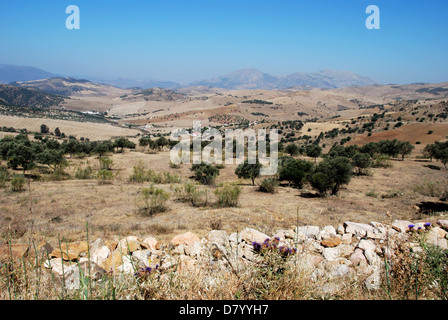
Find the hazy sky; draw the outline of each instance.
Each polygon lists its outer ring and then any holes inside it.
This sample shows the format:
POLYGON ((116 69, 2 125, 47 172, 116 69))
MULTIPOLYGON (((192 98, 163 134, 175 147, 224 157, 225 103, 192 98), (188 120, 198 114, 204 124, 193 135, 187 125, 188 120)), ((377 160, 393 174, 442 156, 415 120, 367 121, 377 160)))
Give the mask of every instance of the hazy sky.
POLYGON ((296 72, 316 72, 327 68, 352 71, 372 78, 380 83, 448 82, 448 1, 444 0, 385 0, 305 0, 210 0, 204 1, 188 0, 45 0, 0 0, 0 63, 33 66, 55 73, 69 75, 97 76, 105 79, 124 78, 147 78, 177 81, 182 83, 209 78, 243 68, 255 68, 274 75, 284 75, 296 72), (370 5, 377 5, 380 10, 380 30, 368 30, 364 24, 368 16, 365 9, 370 5), (66 8, 71 4, 80 8, 80 30, 66 29, 66 8))

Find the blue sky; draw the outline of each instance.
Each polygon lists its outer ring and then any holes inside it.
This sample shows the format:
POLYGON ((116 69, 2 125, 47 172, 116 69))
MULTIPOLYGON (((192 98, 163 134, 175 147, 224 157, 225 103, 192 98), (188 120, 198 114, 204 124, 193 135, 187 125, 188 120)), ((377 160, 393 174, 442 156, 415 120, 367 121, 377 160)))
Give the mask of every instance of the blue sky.
POLYGON ((255 0, 189 0, 107 0, 16 0, 12 1, 0 1, 0 63, 35 66, 54 73, 76 76, 94 76, 106 79, 125 78, 147 78, 177 81, 182 83, 209 78, 243 68, 255 68, 274 75, 284 75, 296 72, 316 72, 327 68, 352 71, 372 78, 380 83, 448 82, 448 1, 382 0, 306 0, 255 0), (80 30, 68 30, 65 26, 66 15, 65 10, 68 5, 78 5, 82 22, 80 30), (380 30, 368 30, 365 26, 367 6, 374 4, 380 8, 380 30))

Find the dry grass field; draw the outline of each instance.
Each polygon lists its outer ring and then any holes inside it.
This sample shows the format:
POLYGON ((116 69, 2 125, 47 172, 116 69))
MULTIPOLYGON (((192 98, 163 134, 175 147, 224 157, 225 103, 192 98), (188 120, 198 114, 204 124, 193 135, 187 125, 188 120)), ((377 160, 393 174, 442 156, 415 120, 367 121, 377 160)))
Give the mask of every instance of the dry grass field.
MULTIPOLYGON (((135 137, 140 131, 133 129, 125 128, 108 124, 86 122, 82 122, 62 120, 42 118, 28 118, 12 116, 6 116, 2 115, 0 119, 0 126, 12 127, 18 129, 22 129, 24 128, 32 132, 40 132, 40 128, 42 124, 46 124, 52 132, 56 128, 58 128, 67 135, 72 135, 78 138, 78 139, 82 137, 87 138, 93 141, 99 141, 121 136, 128 137, 135 137)), ((3 136, 8 135, 2 132, 3 136)))
MULTIPOLYGON (((89 225, 93 237, 113 238, 129 235, 146 236, 150 235, 162 240, 167 240, 180 233, 191 231, 203 236, 213 229, 213 222, 229 233, 239 231, 246 227, 252 227, 269 234, 278 229, 283 229, 298 225, 332 225, 336 227, 345 221, 368 223, 372 221, 391 222, 396 219, 432 221, 441 217, 421 216, 412 207, 422 201, 437 201, 437 198, 425 196, 415 191, 416 186, 429 182, 445 185, 448 178, 448 171, 436 170, 429 165, 442 167, 441 163, 432 163, 410 159, 403 161, 392 161, 391 168, 372 168, 369 176, 354 176, 349 184, 343 188, 338 196, 317 197, 312 189, 306 186, 301 190, 284 185, 279 187, 276 194, 262 193, 247 180, 239 180, 234 173, 236 165, 228 165, 221 171, 216 184, 229 182, 238 184, 242 189, 239 205, 233 208, 221 208, 217 206, 213 190, 217 187, 208 187, 209 204, 198 208, 179 200, 174 190, 179 184, 156 185, 171 193, 167 211, 149 217, 138 214, 138 201, 142 187, 148 187, 149 183, 134 183, 129 181, 134 166, 140 162, 156 172, 168 172, 180 176, 183 182, 191 178, 190 165, 184 164, 178 169, 170 168, 168 151, 152 154, 139 151, 112 154, 115 177, 111 184, 100 185, 95 179, 83 180, 46 181, 45 175, 38 181, 31 181, 31 194, 29 188, 20 193, 11 192, 8 188, 0 189, 0 218, 3 236, 10 231, 16 232, 17 239, 32 231, 47 239, 55 239, 59 236, 69 241, 82 240, 85 236, 85 224, 89 225)), ((97 157, 80 159, 76 158, 68 159, 70 164, 66 171, 73 176, 76 166, 89 164, 96 170, 99 165, 97 157)))

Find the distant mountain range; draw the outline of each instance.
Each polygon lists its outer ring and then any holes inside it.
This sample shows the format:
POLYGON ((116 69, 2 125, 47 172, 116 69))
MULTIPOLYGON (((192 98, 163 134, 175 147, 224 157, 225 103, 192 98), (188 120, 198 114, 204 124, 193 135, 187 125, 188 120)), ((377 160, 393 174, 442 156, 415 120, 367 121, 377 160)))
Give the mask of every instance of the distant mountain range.
MULTIPOLYGON (((197 81, 184 85, 170 81, 122 79, 108 80, 102 80, 98 78, 88 77, 91 81, 108 85, 123 89, 132 88, 140 88, 144 89, 157 87, 162 88, 176 89, 189 86, 200 87, 211 87, 227 89, 231 90, 236 89, 265 89, 269 90, 295 88, 317 88, 330 89, 357 86, 365 86, 377 84, 374 80, 354 73, 349 71, 340 71, 328 69, 314 73, 294 73, 284 76, 276 76, 264 73, 256 69, 242 69, 212 79, 197 81)), ((62 76, 32 67, 16 66, 0 64, 0 83, 8 84, 14 82, 26 82, 54 78, 59 78, 62 76)), ((64 94, 59 91, 58 94, 64 94)))
POLYGON ((16 81, 29 81, 43 79, 47 79, 59 76, 57 75, 37 68, 25 66, 16 66, 10 65, 0 64, 0 83, 7 84, 16 81))
POLYGON ((305 88, 314 87, 326 89, 330 89, 355 86, 365 86, 377 84, 370 78, 358 75, 349 71, 339 71, 328 69, 315 73, 295 73, 285 76, 275 76, 264 73, 256 69, 242 69, 213 79, 194 82, 189 85, 194 86, 198 86, 215 87, 227 89, 285 89, 298 87, 305 88))

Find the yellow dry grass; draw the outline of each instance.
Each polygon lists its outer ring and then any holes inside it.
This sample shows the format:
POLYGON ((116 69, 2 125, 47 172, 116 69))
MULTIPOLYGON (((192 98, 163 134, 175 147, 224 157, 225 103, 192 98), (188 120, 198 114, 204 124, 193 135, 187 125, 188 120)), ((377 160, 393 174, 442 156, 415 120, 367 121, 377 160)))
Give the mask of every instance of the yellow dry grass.
MULTIPOLYGON (((212 222, 220 221, 221 227, 229 233, 239 231, 247 227, 255 228, 271 235, 276 229, 287 229, 297 224, 304 225, 332 225, 336 227, 345 221, 368 223, 372 221, 391 222, 396 219, 416 220, 430 218, 417 215, 412 206, 421 201, 437 199, 421 195, 414 191, 415 186, 425 181, 437 181, 444 184, 448 176, 447 171, 431 169, 426 162, 420 162, 412 160, 394 161, 392 168, 382 169, 373 169, 370 176, 353 177, 349 185, 342 189, 340 195, 323 198, 316 197, 314 191, 306 185, 303 191, 282 185, 275 194, 262 193, 248 181, 239 181, 234 172, 236 165, 228 165, 222 169, 216 183, 232 182, 239 184, 242 189, 239 206, 232 208, 221 208, 215 205, 214 187, 206 187, 209 191, 209 206, 194 207, 187 203, 178 201, 174 192, 176 184, 156 185, 171 193, 167 211, 151 217, 145 217, 138 214, 137 202, 141 188, 148 187, 149 183, 138 184, 129 182, 134 166, 141 161, 149 168, 157 172, 168 172, 179 175, 186 182, 191 176, 190 166, 185 164, 178 169, 169 168, 169 152, 160 152, 155 154, 128 152, 111 155, 116 176, 112 184, 101 185, 95 180, 32 181, 31 186, 31 203, 29 192, 14 193, 6 189, 0 190, 1 198, 0 218, 3 232, 9 227, 30 230, 32 224, 34 231, 46 237, 55 238, 59 234, 72 241, 85 238, 85 226, 87 222, 92 231, 92 237, 116 237, 129 235, 146 236, 151 235, 166 241, 176 234, 191 231, 203 236, 212 230, 212 222), (390 198, 383 198, 382 194, 398 194, 390 198), (296 208, 300 208, 298 222, 296 208)), ((75 165, 88 161, 94 169, 98 169, 98 158, 93 157, 86 159, 70 159, 71 165, 66 171, 73 174, 75 165)))
POLYGON ((93 141, 106 140, 115 137, 122 136, 126 137, 135 136, 140 132, 139 130, 126 128, 107 124, 87 122, 81 122, 62 120, 39 118, 25 118, 13 116, 1 116, 0 121, 0 126, 12 127, 16 129, 20 129, 25 128, 30 131, 39 132, 42 124, 46 124, 50 129, 53 132, 57 127, 68 136, 72 135, 78 138, 85 137, 83 138, 88 138, 93 141))

